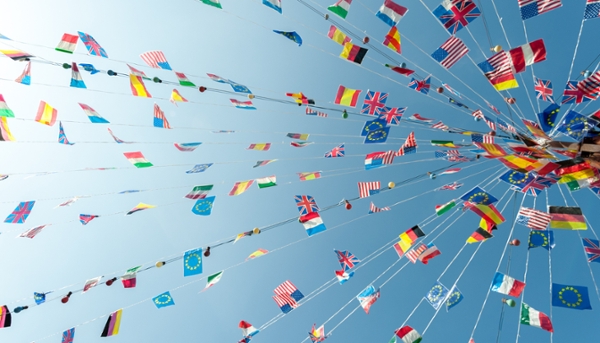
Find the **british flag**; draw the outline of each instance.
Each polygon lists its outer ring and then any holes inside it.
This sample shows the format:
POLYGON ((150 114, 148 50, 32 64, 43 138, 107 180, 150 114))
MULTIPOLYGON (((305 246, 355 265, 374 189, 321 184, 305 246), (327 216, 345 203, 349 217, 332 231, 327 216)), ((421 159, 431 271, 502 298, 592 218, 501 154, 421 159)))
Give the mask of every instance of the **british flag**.
POLYGON ((451 35, 455 35, 459 30, 467 26, 471 22, 481 15, 480 11, 474 3, 470 0, 455 0, 451 1, 445 1, 432 12, 442 23, 445 28, 449 31, 451 35))
POLYGON ((73 343, 74 340, 75 328, 71 328, 71 329, 64 331, 62 335, 62 339, 61 343, 73 343))
POLYGON ((440 190, 456 190, 462 187, 465 184, 459 183, 455 181, 456 182, 454 182, 450 184, 443 185, 443 186, 438 189, 440 190))
POLYGON ((316 202, 312 196, 306 195, 296 195, 294 199, 296 202, 296 204, 301 216, 306 215, 313 212, 318 212, 319 208, 316 202))
POLYGON ((104 58, 108 58, 108 56, 106 52, 91 35, 82 32, 78 32, 79 37, 87 49, 90 55, 104 57, 104 58))
POLYGON ((558 182, 559 177, 543 176, 537 176, 534 180, 525 185, 520 191, 523 193, 533 195, 531 196, 536 196, 542 192, 545 188, 549 188, 554 184, 558 182))
POLYGON ((553 103, 555 103, 554 99, 553 98, 553 93, 552 82, 549 80, 544 80, 537 78, 535 78, 534 88, 535 90, 537 99, 541 99, 541 100, 553 103))
POLYGON ((348 251, 341 251, 335 250, 333 251, 337 254, 338 260, 343 270, 346 271, 353 268, 361 262, 357 257, 350 252, 348 251))
POLYGON ((385 119, 388 125, 399 125, 401 119, 407 108, 395 108, 385 107, 385 108, 381 110, 381 115, 380 113, 379 119, 385 119))
POLYGON ((564 91, 563 96, 562 104, 573 104, 573 103, 577 104, 588 101, 593 100, 596 98, 594 94, 586 94, 577 88, 577 81, 569 81, 566 86, 564 91))
POLYGON ((322 117, 327 117, 327 113, 325 113, 313 110, 313 109, 307 106, 306 109, 306 115, 312 115, 322 117))
POLYGON ((333 148, 331 151, 326 152, 324 156, 325 158, 329 158, 344 157, 345 153, 345 149, 344 144, 342 144, 338 146, 333 148))
POLYGON ((32 208, 34 207, 35 201, 29 201, 25 202, 21 202, 15 209, 12 213, 8 215, 4 222, 7 223, 13 223, 20 224, 24 223, 31 212, 32 208))
POLYGON ((587 255, 588 259, 588 262, 600 262, 600 242, 597 240, 595 240, 587 238, 583 238, 583 240, 584 250, 587 255))
POLYGON ((366 113, 370 115, 381 114, 384 108, 388 97, 388 93, 378 92, 368 90, 360 113, 366 113))
POLYGON ((416 91, 427 95, 430 89, 430 80, 431 76, 428 76, 427 78, 423 80, 419 80, 412 78, 411 82, 408 85, 409 88, 416 90, 416 91))

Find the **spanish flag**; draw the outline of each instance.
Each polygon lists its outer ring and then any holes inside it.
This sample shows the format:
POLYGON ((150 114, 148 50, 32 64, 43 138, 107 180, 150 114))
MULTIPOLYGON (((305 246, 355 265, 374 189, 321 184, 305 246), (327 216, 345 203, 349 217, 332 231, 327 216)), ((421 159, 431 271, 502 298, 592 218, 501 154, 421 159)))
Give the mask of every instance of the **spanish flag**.
POLYGON ((580 208, 577 207, 549 206, 549 211, 551 218, 550 224, 550 228, 558 229, 577 230, 587 230, 585 219, 580 208))
POLYGON ((490 143, 475 143, 476 146, 486 151, 486 157, 493 158, 506 156, 507 154, 505 150, 499 145, 490 143))
POLYGON ((143 76, 138 76, 131 74, 130 75, 130 84, 132 92, 134 96, 150 98, 152 97, 148 91, 147 90, 143 82, 142 77, 143 76))
POLYGON ((509 155, 497 158, 501 162, 506 166, 514 170, 521 171, 521 170, 530 171, 534 170, 544 163, 541 163, 537 160, 521 156, 509 155))
POLYGON ((482 218, 489 222, 493 222, 494 224, 498 225, 504 222, 505 220, 501 214, 493 204, 487 205, 479 204, 475 204, 469 207, 471 210, 477 214, 482 218))
POLYGON ((340 105, 351 107, 356 107, 357 103, 361 90, 356 90, 347 88, 341 85, 340 85, 338 89, 336 97, 334 103, 340 105))
POLYGON ((239 195, 243 193, 253 184, 254 180, 250 180, 246 181, 236 182, 230 192, 229 191, 229 196, 235 196, 239 195))
POLYGON ((57 110, 45 102, 44 101, 40 101, 37 114, 35 120, 40 123, 50 126, 53 126, 56 120, 57 116, 57 110))

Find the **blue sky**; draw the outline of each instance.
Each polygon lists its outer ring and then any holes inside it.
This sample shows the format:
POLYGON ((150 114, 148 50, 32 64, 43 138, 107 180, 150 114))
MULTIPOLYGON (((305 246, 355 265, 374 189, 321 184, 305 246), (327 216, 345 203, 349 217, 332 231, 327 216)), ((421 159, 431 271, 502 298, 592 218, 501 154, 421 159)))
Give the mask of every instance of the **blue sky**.
MULTIPOLYGON (((368 89, 389 92, 388 106, 407 107, 406 116, 417 113, 459 128, 487 132, 488 128, 438 94, 421 95, 407 88, 408 79, 381 66, 391 62, 371 47, 361 67, 338 58, 341 48, 325 36, 331 24, 297 1, 283 0, 283 16, 256 1, 223 1, 223 11, 192 0, 175 2, 63 1, 58 4, 32 0, 3 5, 0 32, 15 41, 0 41, 1 49, 15 47, 50 61, 92 63, 99 69, 127 72, 126 63, 164 80, 177 81, 172 72, 145 67, 138 54, 161 49, 175 71, 184 72, 195 84, 229 92, 229 86, 210 81, 205 73, 213 73, 248 86, 258 96, 283 100, 286 92, 302 92, 328 110, 329 118, 305 117, 303 107, 256 99, 257 112, 232 108, 228 99, 248 100, 243 97, 176 86, 189 101, 176 107, 167 102, 173 86, 145 82, 154 99, 133 98, 126 78, 81 72, 88 90, 69 88, 71 71, 34 61, 31 87, 14 83, 25 64, 1 58, 1 93, 17 117, 8 121, 17 142, 2 142, 0 174, 11 175, 1 183, 0 213, 9 214, 20 201, 37 200, 33 212, 24 224, 0 224, 0 246, 8 257, 0 267, 0 302, 11 307, 33 303, 32 293, 54 290, 49 299, 83 287, 85 280, 101 275, 106 279, 121 275, 129 268, 183 255, 186 250, 210 245, 256 227, 263 227, 297 216, 293 195, 311 194, 322 208, 357 196, 357 181, 398 182, 450 165, 435 158, 429 140, 469 141, 469 137, 432 130, 404 121, 392 130, 385 146, 364 145, 359 134, 366 118, 355 114, 344 120, 333 100, 339 84, 363 91, 359 104, 368 89), (417 154, 397 158, 391 167, 364 171, 364 156, 369 152, 398 149, 412 130, 420 146, 417 154), (106 50, 110 59, 88 56, 81 42, 73 56, 53 51, 63 33, 89 32, 106 50), (195 185, 214 184, 215 206, 211 217, 199 217, 190 212, 194 201, 181 198, 195 185), (72 146, 57 145, 58 124, 50 128, 33 121, 40 99, 56 108, 72 146), (227 196, 234 182, 276 175, 279 186, 265 189, 252 188, 238 197, 227 196), (155 167, 136 170, 122 154, 140 150, 155 167), (152 128, 153 103, 161 106, 173 129, 152 128), (310 133, 313 144, 301 149, 289 146, 288 132, 310 133), (78 104, 88 104, 112 124, 90 124, 78 104), (324 159, 322 154, 341 143, 346 143, 346 158, 324 159), (297 31, 305 43, 300 47, 271 30, 297 31), (323 179, 300 183, 296 172, 323 171, 323 179), (50 223, 35 239, 14 238, 27 229, 50 223), (173 142, 204 142, 195 152, 179 152, 173 142), (244 150, 250 143, 272 142, 272 149, 266 152, 244 150), (126 217, 122 214, 141 202, 158 206, 126 217), (203 174, 185 174, 194 164, 215 163, 203 174), (77 219, 81 212, 102 216, 83 227, 77 219), (135 144, 116 145, 106 131, 107 126, 120 138, 135 144), (54 208, 71 197, 88 195, 69 207, 54 208), (267 166, 252 169, 257 160, 280 159, 267 166), (236 130, 234 134, 211 134, 211 130, 236 130), (118 195, 129 188, 151 191, 118 195), (50 171, 59 173, 32 177, 33 173, 50 171), (104 171, 82 169, 116 167, 104 171)), ((338 264, 332 249, 348 250, 365 261, 354 277, 344 285, 334 284, 254 337, 255 342, 302 341, 313 323, 322 324, 343 307, 326 325, 326 332, 338 324, 329 342, 389 341, 437 279, 449 287, 456 282, 466 299, 447 314, 422 302, 406 322, 424 335, 424 342, 469 340, 495 270, 505 271, 510 257, 510 275, 523 281, 527 264, 525 303, 553 317, 555 343, 592 339, 592 327, 599 319, 596 311, 580 311, 550 307, 548 255, 544 249, 504 248, 513 236, 526 243, 529 229, 512 223, 523 198, 496 179, 505 168, 493 159, 461 165, 462 172, 432 180, 426 178, 354 203, 351 211, 340 207, 321 213, 328 230, 307 240, 303 227, 295 222, 214 250, 204 262, 203 275, 184 278, 180 261, 139 274, 136 289, 101 285, 62 304, 58 299, 13 315, 13 327, 0 330, 2 342, 59 342, 62 331, 76 326, 75 342, 187 341, 236 342, 242 337, 236 324, 243 319, 259 328, 281 313, 271 298, 274 287, 289 279, 306 295, 330 285, 338 264), (429 223, 435 206, 456 198, 478 184, 496 196, 507 220, 471 259, 478 245, 462 246, 477 226, 480 219, 473 213, 452 212, 429 223), (414 225, 426 223, 424 243, 433 241, 443 253, 427 264, 405 265, 389 247, 397 235, 414 225), (368 316, 360 309, 342 321, 359 303, 353 298, 372 282, 377 288, 388 279, 368 316), (99 338, 108 313, 124 307, 120 334, 110 338, 99 338), (158 310, 149 299, 169 290, 177 305, 158 310), (220 284, 201 294, 207 275, 226 269, 220 284), (431 190, 456 180, 466 184, 460 191, 435 192, 431 190), (366 216, 371 199, 379 207, 396 205, 388 212, 366 216), (261 247, 272 253, 242 264, 247 256, 261 247)), ((354 1, 346 21, 330 16, 360 37, 369 35, 372 46, 424 76, 432 74, 435 87, 443 80, 465 95, 464 103, 491 116, 481 97, 486 98, 510 118, 502 95, 497 94, 469 59, 463 58, 448 72, 429 57, 449 36, 420 1, 399 1, 410 10, 398 25, 404 50, 400 56, 380 44, 389 27, 373 15, 381 1, 354 1)), ((526 22, 529 40, 544 38, 549 60, 528 68, 510 95, 518 99, 511 116, 534 120, 539 105, 527 98, 533 94, 532 74, 553 81, 556 96, 568 79, 585 3, 578 0, 526 22)), ((577 231, 555 232, 556 247, 552 252, 552 282, 588 286, 593 309, 600 305, 577 231)), ((492 45, 517 46, 526 42, 516 0, 495 2, 509 40, 507 44, 491 1, 481 1, 492 45)), ((491 292, 473 336, 476 342, 491 342, 497 337, 502 295, 491 292)), ((470 49, 469 56, 476 64, 491 56, 482 17, 457 34, 470 49)), ((595 37, 600 21, 585 21, 571 76, 572 80, 596 58, 595 37)), ((519 307, 506 309, 499 342, 512 342, 518 333, 519 307)), ((573 194, 594 229, 600 222, 594 212, 598 199, 586 189, 573 194)), ((535 201, 535 208, 565 204, 561 194, 555 186, 535 201)), ((550 335, 540 329, 521 326, 519 341, 547 341, 550 335)), ((306 1, 324 14, 333 1, 306 1)), ((586 115, 599 107, 594 103, 574 108, 586 115)), ((440 4, 436 1, 423 1, 430 11, 440 4)), ((522 206, 533 207, 534 199, 527 196, 522 206)), ((563 187, 569 206, 576 204, 563 187)), ((581 237, 594 237, 590 229, 581 237)), ((590 266, 595 276, 599 266, 590 266)))

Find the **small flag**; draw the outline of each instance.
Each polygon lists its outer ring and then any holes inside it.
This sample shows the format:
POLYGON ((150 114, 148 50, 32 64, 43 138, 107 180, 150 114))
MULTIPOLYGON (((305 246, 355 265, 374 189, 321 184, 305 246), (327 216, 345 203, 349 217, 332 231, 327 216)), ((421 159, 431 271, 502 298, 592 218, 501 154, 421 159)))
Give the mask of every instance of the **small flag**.
POLYGON ((435 17, 437 17, 450 34, 454 36, 460 30, 465 27, 474 20, 481 15, 481 12, 471 0, 465 0, 461 1, 443 1, 442 4, 432 11, 435 17))
POLYGON ((307 106, 306 109, 306 115, 311 115, 321 117, 327 117, 327 113, 323 113, 323 112, 316 111, 307 106))
POLYGON ((194 200, 200 199, 204 199, 212 189, 214 185, 210 184, 212 185, 206 185, 196 186, 186 195, 183 197, 194 200))
POLYGON ((313 180, 321 178, 321 172, 319 171, 317 172, 301 172, 297 173, 299 177, 300 181, 306 181, 313 180))
POLYGON ((469 52, 469 50, 466 46, 461 40, 454 36, 452 36, 441 45, 437 50, 432 53, 432 58, 440 63, 444 68, 449 69, 457 62, 469 52))
POLYGON ((349 61, 359 64, 361 64, 368 50, 352 43, 345 43, 342 51, 340 57, 349 61))
POLYGON ((392 164, 396 155, 395 151, 390 150, 386 152, 377 152, 371 153, 366 155, 365 162, 365 169, 368 170, 385 166, 386 165, 392 164))
POLYGON ((183 262, 184 273, 184 277, 198 275, 203 272, 202 255, 202 247, 197 249, 189 250, 184 253, 183 262))
POLYGON ((369 286, 362 291, 362 292, 357 295, 357 299, 364 310, 368 315, 370 310, 370 309, 373 304, 379 299, 380 295, 380 290, 378 289, 376 290, 373 285, 369 285, 369 286))
POLYGON ((271 145, 271 143, 253 143, 255 144, 250 144, 248 148, 245 149, 247 150, 267 151, 270 149, 271 145))
POLYGON ((336 147, 335 147, 331 150, 325 153, 324 157, 327 158, 331 158, 344 157, 345 155, 345 149, 344 144, 341 144, 336 147))
POLYGON ((281 4, 281 0, 263 0, 262 3, 266 6, 267 6, 280 13, 281 15, 282 11, 281 4))
POLYGON ((399 66, 395 66, 387 64, 385 64, 383 65, 398 73, 405 76, 409 76, 413 74, 414 72, 415 71, 404 67, 399 66))
POLYGON ((361 262, 357 257, 350 252, 348 251, 343 251, 335 250, 334 248, 334 252, 335 252, 342 269, 342 270, 346 271, 353 268, 361 262))
MULTIPOLYGON (((383 44, 392 50, 400 54, 402 53, 401 38, 400 34, 396 26, 393 26, 386 35, 384 39, 383 44)), ((408 69, 397 67, 393 67, 392 70, 393 70, 407 76, 413 73, 413 71, 408 69)))
POLYGON ((31 63, 32 62, 28 61, 21 75, 16 79, 14 80, 18 83, 20 83, 26 85, 30 85, 31 83, 31 63))
POLYGON ((454 200, 442 205, 436 205, 435 208, 437 216, 440 216, 449 211, 456 206, 456 204, 454 200))
POLYGON ((153 68, 169 70, 172 70, 163 52, 161 51, 150 51, 141 54, 140 56, 143 61, 149 66, 153 68))
POLYGON ((34 56, 22 51, 16 50, 0 50, 0 54, 1 53, 15 61, 29 61, 30 58, 34 56))
POLYGON ((379 10, 375 15, 391 27, 395 27, 406 13, 408 12, 408 9, 396 3, 391 0, 384 0, 383 4, 379 10))
POLYGON ((222 9, 222 7, 220 3, 220 0, 200 0, 201 2, 210 6, 216 7, 217 8, 222 9))
POLYGON ((354 276, 354 271, 346 272, 343 270, 336 270, 335 273, 337 279, 340 284, 341 285, 348 281, 350 278, 354 276))
POLYGON ((424 264, 428 264, 428 261, 433 258, 441 254, 440 250, 432 243, 428 243, 427 245, 427 249, 420 254, 419 253, 418 259, 424 264))
POLYGON ((345 19, 348 13, 351 3, 352 0, 338 0, 335 4, 328 7, 328 10, 332 12, 345 19))
POLYGON ((318 212, 319 208, 315 201, 314 197, 313 197, 309 195, 295 195, 294 199, 296 203, 297 208, 301 217, 308 214, 312 212, 318 212))
POLYGON ((460 98, 462 98, 461 94, 455 90, 450 86, 447 84, 442 82, 442 86, 452 94, 459 97, 460 98))
POLYGON ((111 129, 109 128, 107 128, 109 133, 110 134, 117 144, 122 144, 122 143, 126 144, 131 142, 126 142, 122 140, 115 136, 111 129))
POLYGON ((207 283, 205 287, 202 291, 203 291, 213 286, 218 283, 221 279, 224 271, 220 271, 207 277, 207 283))
POLYGON ((411 81, 408 85, 409 88, 416 90, 416 91, 426 95, 429 93, 430 87, 430 80, 431 76, 428 76, 426 79, 422 80, 418 80, 414 78, 413 77, 411 81))
MULTIPOLYGON (((338 89, 336 97, 334 103, 340 105, 350 107, 356 107, 361 90, 356 90, 347 88, 341 85, 340 85, 338 89)), ((339 1, 345 1, 341 0, 339 1)))
POLYGON ((124 155, 129 161, 131 163, 137 168, 144 168, 153 166, 153 164, 145 159, 145 158, 142 153, 138 151, 139 152, 129 152, 123 153, 124 155))
POLYGON ((418 246, 410 250, 405 254, 406 258, 412 262, 414 265, 418 259, 419 256, 426 250, 427 250, 427 245, 423 244, 419 244, 418 246))
POLYGON ((302 44, 302 39, 300 35, 294 31, 289 32, 276 30, 274 30, 272 31, 276 33, 282 35, 292 41, 298 44, 298 46, 301 46, 302 44))
POLYGON ((153 126, 159 128, 171 129, 171 128, 168 121, 165 116, 164 113, 156 103, 154 105, 154 117, 153 126))
POLYGON ((335 42, 343 46, 345 43, 349 43, 353 40, 349 37, 343 32, 333 25, 331 25, 331 26, 328 33, 328 37, 335 42))
MULTIPOLYGON (((74 339, 75 332, 75 328, 71 328, 71 329, 64 331, 62 335, 62 339, 61 343, 73 343, 74 339)), ((75 37, 77 38, 76 35, 75 37)))
POLYGON ((161 308, 169 306, 175 305, 174 301, 169 291, 167 291, 153 298, 152 299, 152 300, 156 307, 160 309, 161 308))
POLYGON ((577 286, 565 285, 553 283, 551 288, 552 290, 552 306, 563 307, 574 309, 583 310, 588 309, 592 309, 589 298, 588 288, 584 286, 577 286))
POLYGON ((388 93, 372 91, 368 90, 360 113, 372 115, 378 114, 382 114, 388 97, 388 93))
POLYGON ((99 215, 81 214, 79 215, 79 219, 82 225, 86 225, 91 221, 94 219, 99 217, 99 215))
POLYGON ((600 1, 596 0, 587 0, 585 13, 584 14, 584 20, 598 18, 600 17, 600 1))
POLYGON ((425 234, 417 224, 405 232, 399 235, 400 241, 393 246, 399 256, 400 257, 410 249, 410 248, 419 237, 425 236, 425 234))
POLYGON ((188 102, 188 100, 181 95, 177 89, 173 89, 171 96, 169 101, 177 106, 176 102, 188 102))
POLYGON ((491 290, 502 294, 509 295, 515 297, 519 297, 525 287, 525 283, 503 274, 499 272, 496 272, 491 285, 491 290))
POLYGON ((176 72, 175 73, 180 85, 182 86, 191 87, 195 87, 196 85, 189 80, 184 73, 176 72))
POLYGON ((506 52, 504 51, 500 51, 485 61, 478 64, 479 68, 482 70, 486 77, 496 90, 499 91, 518 87, 518 84, 512 71, 511 63, 506 52))
MULTIPOLYGON (((488 231, 483 228, 479 227, 467 240, 466 242, 470 244, 476 243, 484 241, 493 237, 493 235, 488 231)), ((483 218, 482 221, 484 221, 483 218)))
POLYGON ((93 56, 98 56, 106 58, 108 58, 108 56, 106 52, 92 36, 88 34, 82 32, 78 32, 79 37, 80 39, 87 49, 89 54, 93 56))
POLYGON ((553 249, 555 245, 553 231, 547 230, 531 230, 529 236, 529 242, 528 247, 529 249, 534 248, 541 247, 547 250, 553 249))
POLYGON ((452 308, 460 303, 464 298, 462 294, 459 289, 455 286, 454 286, 450 292, 449 296, 447 297, 446 306, 446 310, 448 311, 452 308))
POLYGON ((545 314, 541 312, 534 309, 525 303, 522 303, 520 321, 521 324, 537 327, 550 332, 554 332, 550 318, 545 314))
POLYGON ((110 314, 102 332, 101 337, 107 337, 117 335, 119 332, 122 314, 122 309, 120 309, 110 314))
POLYGON ((300 216, 299 220, 303 225, 307 234, 309 237, 313 235, 317 234, 326 230, 326 227, 323 222, 318 212, 310 212, 310 213, 300 216))
POLYGON ((250 101, 239 101, 235 99, 230 99, 230 101, 235 107, 239 109, 252 110, 256 110, 256 107, 254 107, 252 102, 250 101))
POLYGON ((380 188, 381 186, 379 181, 375 182, 359 182, 358 185, 359 193, 359 197, 362 198, 368 197, 372 195, 378 194, 380 192, 380 188))
POLYGON ((520 8, 522 20, 526 20, 553 10, 562 6, 561 0, 518 0, 518 4, 520 8))
POLYGON ((138 266, 127 270, 123 276, 121 276, 121 280, 124 287, 125 288, 135 288, 136 286, 136 278, 137 272, 141 267, 142 266, 138 266))
POLYGON ((36 235, 40 233, 47 225, 42 225, 30 229, 20 234, 18 237, 27 238, 33 239, 36 235))
POLYGON ((130 74, 130 86, 132 93, 134 96, 150 98, 152 97, 150 93, 147 90, 141 76, 137 76, 132 74, 130 74))
POLYGON ((545 230, 549 223, 551 219, 551 214, 541 211, 524 207, 521 207, 518 213, 517 219, 517 223, 524 225, 531 229, 538 230, 545 230))
POLYGON ((313 144, 313 142, 295 141, 289 143, 293 147, 301 148, 313 144))
POLYGON ((79 103, 80 106, 86 115, 87 115, 90 122, 95 123, 109 123, 109 121, 108 121, 99 115, 94 109, 87 105, 82 103, 79 103))
POLYGON ((206 171, 209 167, 213 165, 213 163, 209 163, 205 164, 198 164, 196 165, 191 169, 187 171, 185 172, 189 174, 195 173, 198 173, 206 171))
POLYGON ((422 338, 420 334, 410 326, 403 326, 403 327, 399 329, 395 332, 397 336, 401 339, 402 339, 403 343, 417 343, 421 342, 422 338))
POLYGON ((384 211, 389 211, 390 209, 390 207, 386 207, 380 208, 376 207, 372 201, 370 204, 369 214, 376 213, 384 211))
POLYGON ((213 196, 209 196, 211 197, 198 198, 192 209, 192 212, 197 215, 206 216, 210 215, 212 211, 215 198, 217 197, 213 196))
POLYGON ((254 180, 247 180, 249 181, 244 181, 236 182, 233 187, 229 193, 229 196, 235 196, 239 195, 243 193, 253 184, 254 180))
POLYGON ((6 328, 11 326, 12 321, 12 317, 10 311, 6 305, 3 305, 0 309, 0 328, 6 328))
POLYGON ((40 123, 50 126, 54 125, 57 118, 57 110, 45 102, 44 101, 40 101, 37 114, 35 120, 40 123))
POLYGON ((552 84, 550 80, 544 80, 537 78, 535 78, 534 87, 534 89, 536 93, 536 98, 541 100, 546 101, 553 103, 555 103, 553 96, 553 91, 552 84))
POLYGON ((66 33, 64 33, 58 45, 55 49, 55 50, 66 53, 73 54, 74 50, 75 50, 77 43, 79 37, 77 35, 73 35, 66 33))
POLYGON ((23 224, 26 220, 30 214, 35 204, 35 201, 28 201, 26 202, 21 202, 15 209, 12 213, 8 215, 4 222, 6 223, 19 224, 23 224))
POLYGON ((441 283, 438 280, 431 288, 426 295, 425 298, 435 310, 439 310, 440 308, 445 302, 449 294, 449 290, 441 283))
POLYGON ((256 179, 257 184, 259 188, 259 189, 271 187, 276 186, 276 177, 277 176, 273 175, 272 176, 261 178, 256 179))
POLYGON ((421 115, 417 113, 408 118, 408 119, 412 120, 417 121, 428 123, 430 123, 434 120, 433 119, 425 118, 421 116, 421 115))
POLYGON ((381 111, 378 119, 385 119, 386 123, 389 125, 399 125, 401 119, 407 108, 396 108, 384 107, 381 111))
POLYGON ((100 281, 102 278, 102 276, 100 276, 88 280, 85 282, 82 293, 86 293, 88 291, 92 288, 98 285, 100 281))
POLYGON ((509 54, 511 58, 514 71, 518 73, 524 72, 527 66, 546 60, 546 51, 543 39, 539 39, 534 41, 518 47, 514 48, 509 51, 509 54))
POLYGON ((469 205, 469 209, 477 214, 482 218, 488 221, 493 222, 497 225, 502 224, 505 220, 501 214, 493 204, 488 205, 478 204, 475 205, 469 205))
POLYGON ((179 151, 186 152, 191 152, 193 151, 203 143, 199 142, 192 142, 190 143, 174 143, 174 145, 179 151))
POLYGON ((155 208, 156 206, 143 203, 142 204, 141 202, 132 209, 126 213, 126 215, 130 215, 137 212, 152 208, 155 208))
POLYGON ((258 249, 258 250, 249 255, 247 259, 245 260, 252 259, 253 259, 264 255, 268 253, 268 251, 264 249, 258 249))
POLYGON ((587 227, 585 219, 581 210, 579 207, 553 206, 549 206, 549 213, 551 217, 550 224, 550 228, 557 229, 580 230, 587 230, 587 227))
POLYGON ((252 167, 254 168, 262 166, 264 166, 273 162, 277 161, 277 159, 273 159, 271 160, 263 160, 257 161, 255 165, 252 167))
POLYGON ((489 193, 477 186, 468 192, 461 196, 461 200, 472 203, 479 204, 487 205, 492 204, 499 201, 489 193))
POLYGON ((588 262, 600 262, 600 241, 588 238, 583 238, 583 244, 585 253, 588 258, 588 262))
POLYGON ((82 78, 77 65, 75 62, 72 62, 71 71, 72 69, 72 75, 70 85, 70 87, 87 89, 85 88, 87 88, 82 78))
POLYGON ((44 303, 46 299, 46 294, 52 292, 42 293, 34 292, 34 300, 37 305, 40 305, 44 303))
POLYGON ((74 143, 70 143, 65 134, 64 129, 62 125, 62 122, 59 121, 59 128, 58 143, 66 145, 74 145, 74 143))
POLYGON ((88 64, 80 63, 79 66, 81 66, 85 71, 90 72, 91 75, 93 75, 100 72, 100 70, 96 69, 92 64, 88 64))

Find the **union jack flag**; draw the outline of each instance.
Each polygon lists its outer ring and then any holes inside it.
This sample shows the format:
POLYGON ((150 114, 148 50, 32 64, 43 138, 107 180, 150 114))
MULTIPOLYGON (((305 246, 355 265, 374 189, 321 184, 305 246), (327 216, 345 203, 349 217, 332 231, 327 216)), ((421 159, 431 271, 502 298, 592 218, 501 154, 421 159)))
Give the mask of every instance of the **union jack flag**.
POLYGON ((450 183, 452 184, 443 185, 443 186, 438 189, 440 190, 456 190, 462 187, 465 184, 459 183, 455 181, 456 182, 450 183))
POLYGON ((437 123, 432 125, 431 127, 435 129, 439 129, 445 131, 449 130, 449 127, 442 122, 441 121, 437 123))
POLYGON ((375 194, 378 194, 380 190, 380 182, 378 181, 376 182, 360 182, 358 183, 359 193, 359 197, 361 198, 368 197, 375 194))
POLYGON ((108 56, 106 52, 92 36, 88 34, 82 32, 78 32, 79 37, 87 49, 90 55, 104 57, 104 58, 108 58, 108 56))
POLYGON ((522 193, 529 194, 533 196, 536 196, 542 192, 546 188, 550 187, 558 181, 558 177, 555 178, 550 176, 537 176, 534 180, 527 184, 520 190, 522 193))
POLYGON ((536 94, 537 99, 539 99, 553 103, 555 103, 554 99, 553 98, 553 91, 552 84, 550 80, 544 80, 537 78, 535 78, 535 82, 534 87, 536 94))
POLYGON ((588 262, 600 262, 600 242, 597 240, 595 240, 587 238, 583 238, 583 240, 584 250, 587 255, 588 259, 588 262))
POLYGON ((385 119, 388 125, 392 124, 395 125, 399 125, 401 119, 407 108, 395 108, 385 107, 385 108, 381 110, 381 115, 380 113, 379 119, 385 119))
POLYGON ((497 115, 500 115, 501 113, 497 108, 486 100, 484 98, 484 100, 489 108, 493 110, 497 115))
POLYGON ((73 343, 74 340, 75 328, 71 328, 71 329, 64 331, 62 335, 62 339, 61 343, 73 343))
POLYGON ((578 104, 584 102, 590 101, 591 100, 595 100, 596 98, 595 94, 587 94, 583 92, 577 88, 577 81, 568 81, 564 91, 563 96, 562 104, 570 104, 574 103, 578 104))
POLYGON ((319 208, 316 202, 312 196, 306 195, 296 195, 294 199, 296 202, 296 204, 301 216, 306 215, 313 212, 318 212, 319 208))
POLYGON ((346 271, 353 268, 361 262, 357 257, 350 252, 348 251, 342 251, 334 250, 338 257, 338 260, 343 270, 346 271))
POLYGON ((376 207, 373 202, 371 202, 369 212, 369 214, 385 211, 389 211, 390 209, 390 207, 386 207, 380 208, 376 207))
POLYGON ((481 12, 471 0, 454 0, 452 1, 445 1, 433 11, 433 14, 441 21, 445 28, 449 31, 451 35, 455 35, 458 31, 480 16, 481 12))
POLYGON ((325 113, 316 111, 307 106, 306 109, 306 115, 313 115, 321 117, 327 117, 327 114, 325 113))
POLYGON ((385 106, 386 100, 387 102, 388 93, 378 92, 368 90, 360 113, 367 113, 370 115, 381 114, 385 106))
POLYGON ((412 78, 411 82, 408 85, 409 88, 416 90, 416 91, 427 95, 430 89, 430 80, 431 76, 428 76, 427 78, 423 80, 419 80, 412 78))
POLYGON ((414 132, 411 132, 407 138, 405 142, 396 154, 396 156, 402 156, 408 154, 416 153, 417 143, 415 137, 414 132))
POLYGON ((35 201, 28 201, 26 202, 21 202, 15 209, 12 213, 8 215, 4 222, 7 223, 13 223, 20 224, 24 223, 27 218, 31 212, 32 208, 34 207, 35 201))
POLYGON ((325 153, 324 157, 327 158, 344 157, 345 153, 345 151, 344 144, 342 144, 325 153))

